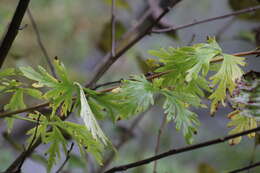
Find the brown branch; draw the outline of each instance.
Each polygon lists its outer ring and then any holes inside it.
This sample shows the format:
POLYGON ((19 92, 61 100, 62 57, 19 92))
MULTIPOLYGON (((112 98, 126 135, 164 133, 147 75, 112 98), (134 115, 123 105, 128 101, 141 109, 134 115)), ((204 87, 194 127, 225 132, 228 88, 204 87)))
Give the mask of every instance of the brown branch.
POLYGON ((115 11, 115 1, 117 0, 112 0, 111 13, 111 51, 112 57, 115 57, 115 46, 116 48, 115 41, 115 33, 116 31, 115 32, 116 27, 115 29, 116 24, 115 11))
POLYGON ((256 162, 258 163, 255 163, 251 165, 238 169, 228 172, 230 173, 236 173, 244 171, 249 170, 256 167, 260 166, 260 162, 256 162))
POLYGON ((36 128, 34 133, 33 136, 32 140, 31 141, 28 146, 28 148, 24 151, 25 153, 24 157, 22 158, 20 162, 18 168, 17 166, 17 171, 19 171, 20 173, 21 168, 24 163, 26 159, 30 154, 32 152, 30 152, 34 143, 36 142, 37 138, 38 127, 39 125, 41 114, 39 114, 37 119, 37 123, 35 128, 36 128))
POLYGON ((32 27, 36 35, 37 41, 38 44, 44 56, 51 71, 53 76, 56 77, 55 69, 54 68, 49 55, 48 54, 48 53, 42 41, 40 33, 37 25, 29 8, 27 9, 27 13, 32 25, 32 27))
POLYGON ((60 173, 70 158, 70 154, 73 149, 74 145, 74 143, 72 143, 68 151, 67 150, 66 158, 60 167, 56 172, 56 173, 60 173))
POLYGON ((1 41, 0 46, 0 68, 1 68, 11 47, 14 40, 15 40, 17 33, 18 35, 19 28, 25 13, 28 7, 30 0, 20 0, 18 4, 14 14, 11 22, 6 32, 1 41))
POLYGON ((108 170, 104 173, 111 173, 128 170, 129 169, 141 166, 157 160, 158 160, 174 155, 185 152, 192 151, 197 149, 206 147, 217 144, 222 143, 231 139, 249 134, 255 132, 260 131, 260 127, 258 127, 256 128, 239 133, 238 133, 220 138, 215 139, 189 146, 177 149, 173 149, 163 153, 147 158, 146 159, 131 163, 115 167, 108 170))
MULTIPOLYGON (((147 111, 144 112, 140 115, 131 123, 130 127, 126 129, 126 131, 127 133, 122 135, 120 138, 119 142, 115 145, 115 147, 118 151, 119 150, 131 139, 133 139, 130 137, 133 137, 133 132, 134 130, 142 120, 147 111)), ((115 156, 115 152, 111 152, 105 160, 102 167, 95 172, 98 173, 103 173, 107 168, 113 160, 115 156)))
MULTIPOLYGON (((165 126, 167 122, 167 117, 168 116, 164 115, 162 122, 159 128, 157 137, 156 142, 155 153, 153 154, 157 155, 159 151, 160 147, 161 139, 161 135, 165 126)), ((157 161, 155 161, 153 167, 153 173, 157 173, 157 161)))
MULTIPOLYGON (((120 57, 137 43, 147 35, 151 34, 152 28, 157 25, 160 20, 170 11, 170 8, 166 8, 153 23, 152 23, 142 32, 138 35, 132 40, 123 48, 120 50, 116 52, 118 53, 114 56, 113 57, 111 52, 109 53, 103 58, 104 60, 105 61, 101 62, 95 71, 94 71, 92 79, 88 82, 86 86, 92 88, 94 85, 103 75, 120 57)), ((182 0, 177 0, 175 4, 173 6, 179 2, 182 0)))
POLYGON ((0 119, 10 117, 13 115, 21 113, 33 111, 38 109, 41 108, 48 106, 49 106, 50 103, 48 102, 46 103, 45 103, 34 106, 27 108, 14 111, 10 112, 4 112, 0 114, 0 119))
POLYGON ((202 20, 198 20, 198 21, 182 25, 178 26, 173 26, 168 28, 162 29, 156 29, 151 32, 155 33, 159 33, 170 32, 186 28, 196 25, 209 22, 222 19, 229 17, 238 15, 246 13, 253 12, 259 9, 260 9, 260 5, 257 6, 248 8, 241 10, 236 11, 234 12, 219 16, 206 19, 202 20))
POLYGON ((41 115, 42 114, 40 114, 37 119, 37 122, 35 132, 32 140, 28 146, 28 148, 19 155, 6 170, 4 173, 19 173, 21 172, 21 168, 23 164, 26 159, 26 158, 30 156, 36 147, 37 148, 41 143, 41 141, 39 137, 37 140, 37 133, 40 119, 41 115))

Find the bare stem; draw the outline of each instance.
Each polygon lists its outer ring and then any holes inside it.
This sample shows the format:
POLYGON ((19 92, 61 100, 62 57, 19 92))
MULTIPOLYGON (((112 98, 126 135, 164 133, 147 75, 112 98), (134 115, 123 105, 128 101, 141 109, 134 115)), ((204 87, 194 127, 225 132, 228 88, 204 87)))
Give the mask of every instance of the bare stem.
POLYGON ((155 29, 151 32, 156 33, 162 33, 174 31, 182 29, 191 27, 192 26, 196 25, 213 21, 223 19, 229 17, 238 15, 246 13, 253 12, 259 9, 260 9, 260 5, 257 6, 248 8, 241 10, 235 11, 237 12, 228 13, 224 15, 219 16, 205 19, 196 21, 191 23, 186 24, 178 26, 173 26, 168 28, 162 29, 155 29))
POLYGON ((177 149, 172 149, 166 152, 150 157, 142 160, 127 164, 111 168, 104 173, 111 173, 128 170, 129 169, 141 166, 152 162, 158 160, 171 156, 185 152, 191 151, 202 148, 217 144, 225 142, 229 140, 255 132, 260 131, 260 127, 258 127, 256 128, 239 133, 238 133, 220 138, 215 139, 189 146, 177 149))
POLYGON ((53 76, 56 77, 55 69, 54 68, 49 55, 48 54, 48 53, 42 41, 40 33, 36 22, 35 21, 35 20, 29 8, 28 7, 27 12, 28 16, 30 20, 34 31, 36 35, 37 41, 38 44, 44 56, 51 71, 53 76))
POLYGON ((30 0, 20 0, 14 14, 11 22, 6 32, 1 41, 0 46, 0 68, 1 68, 11 47, 15 39, 17 34, 18 34, 19 28, 25 13, 28 7, 30 0))

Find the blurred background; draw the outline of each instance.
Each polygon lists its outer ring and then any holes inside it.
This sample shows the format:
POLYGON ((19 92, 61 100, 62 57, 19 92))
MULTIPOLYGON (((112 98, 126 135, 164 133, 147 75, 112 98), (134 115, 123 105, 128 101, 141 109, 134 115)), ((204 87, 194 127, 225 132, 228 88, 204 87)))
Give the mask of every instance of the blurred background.
MULTIPOLYGON (((30 4, 30 10, 38 26, 44 46, 52 59, 57 55, 66 66, 72 80, 78 81, 83 84, 89 80, 93 71, 102 58, 110 49, 110 31, 111 1, 107 0, 32 0, 30 4)), ((114 64, 98 83, 102 83, 122 79, 127 79, 129 75, 149 72, 144 61, 151 56, 146 53, 151 49, 182 46, 198 43, 205 42, 207 36, 216 36, 225 53, 233 53, 254 50, 260 43, 260 10, 256 13, 252 13, 238 17, 232 17, 208 23, 198 25, 169 34, 153 34, 144 38, 132 48, 118 61, 114 64)), ((104 131, 116 145, 122 144, 118 154, 114 157, 108 152, 104 154, 112 162, 108 167, 135 161, 154 155, 158 131, 164 118, 163 112, 158 106, 154 106, 145 113, 130 120, 120 121, 116 123, 101 121, 104 131), (133 130, 129 130, 133 126, 133 130)), ((157 164, 157 173, 219 173, 245 166, 250 162, 254 148, 254 140, 245 137, 240 145, 230 146, 225 143, 159 160, 157 164)), ((196 20, 203 19, 220 15, 251 6, 259 5, 260 3, 256 0, 182 0, 165 18, 159 27, 170 24, 176 26, 192 22, 196 20)), ((3 68, 25 66, 35 66, 40 65, 48 69, 46 60, 37 42, 35 33, 27 14, 25 16, 22 23, 23 29, 19 33, 5 62, 3 68)), ((2 136, 0 140, 0 171, 5 170, 20 152, 26 138, 25 132, 31 124, 16 121, 15 128, 11 134, 4 133, 5 121, 0 121, 0 128, 2 136)), ((136 25, 138 21, 149 7, 149 0, 117 0, 116 15, 117 19, 116 28, 116 36, 118 40, 130 28, 136 25)), ((203 141, 226 135, 230 129, 226 127, 228 120, 227 115, 232 109, 221 107, 215 117, 210 117, 208 109, 200 110, 195 110, 199 115, 201 123, 198 133, 195 137, 195 142, 203 141)), ((103 172, 90 155, 85 159, 89 161, 81 160, 75 147, 72 156, 64 170, 64 173, 74 172, 78 173, 83 172, 94 173, 103 172)), ((168 123, 162 132, 161 139, 160 152, 186 145, 181 133, 176 131, 174 123, 168 123)), ((41 173, 46 172, 45 167, 46 162, 44 154, 46 146, 42 145, 36 151, 31 158, 26 161, 23 167, 23 172, 30 173, 34 172, 41 173)), ((0 0, 0 35, 2 36, 13 14, 18 0, 0 0)), ((243 70, 247 71, 252 70, 259 71, 260 59, 249 55, 247 59, 248 66, 243 70)), ((136 173, 153 172, 153 163, 148 165, 126 171, 136 173)), ((8 96, 0 98, 0 110, 9 100, 8 96)), ((260 160, 260 151, 256 148, 255 160, 260 160)), ((35 101, 27 99, 27 106, 36 105, 35 101)), ((144 25, 148 24, 153 21, 154 15, 147 19, 144 25)), ((259 173, 260 169, 254 169, 250 173, 259 173)), ((136 32, 141 30, 146 26, 141 26, 136 32)), ((161 105, 161 100, 157 99, 157 104, 161 105)), ((58 169, 59 165, 52 170, 58 169)), ((66 158, 62 157, 61 162, 66 158)), ((127 37, 131 38, 131 34, 127 37)))

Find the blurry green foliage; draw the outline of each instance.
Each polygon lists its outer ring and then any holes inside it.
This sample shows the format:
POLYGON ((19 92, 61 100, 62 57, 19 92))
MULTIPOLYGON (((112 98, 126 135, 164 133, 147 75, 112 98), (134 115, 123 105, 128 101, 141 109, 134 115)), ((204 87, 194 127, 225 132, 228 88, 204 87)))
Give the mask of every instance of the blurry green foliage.
MULTIPOLYGON (((260 2, 257 0, 229 0, 229 3, 232 9, 236 11, 239 10, 244 9, 246 8, 255 6, 260 5, 260 2)), ((256 10, 258 11, 246 14, 239 15, 238 17, 245 20, 260 21, 260 10, 256 10)))

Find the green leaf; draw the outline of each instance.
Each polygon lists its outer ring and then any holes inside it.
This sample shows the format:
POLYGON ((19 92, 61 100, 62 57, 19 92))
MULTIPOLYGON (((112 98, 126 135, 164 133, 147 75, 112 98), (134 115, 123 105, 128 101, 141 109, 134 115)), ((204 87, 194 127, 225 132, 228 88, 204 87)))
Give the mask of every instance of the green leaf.
POLYGON ((132 80, 127 80, 123 81, 123 83, 117 94, 118 95, 122 97, 121 103, 122 109, 121 107, 122 118, 126 118, 132 115, 143 112, 144 111, 149 108, 149 106, 154 104, 154 95, 160 91, 160 88, 152 83, 148 81, 144 75, 140 75, 142 76, 133 76, 132 80))
POLYGON ((37 141, 31 141, 35 138, 36 138, 36 139, 40 137, 42 142, 44 143, 46 140, 46 136, 47 130, 49 123, 48 119, 43 115, 38 112, 34 112, 36 113, 32 113, 28 115, 28 117, 34 120, 38 120, 39 118, 39 123, 40 123, 36 129, 36 127, 35 127, 31 129, 26 132, 26 135, 30 135, 30 136, 27 140, 27 144, 29 145, 33 142, 33 144, 37 141), (37 133, 36 134, 36 130, 37 128, 37 133))
POLYGON ((208 40, 208 44, 198 44, 194 46, 195 48, 196 56, 194 56, 194 63, 192 68, 187 71, 186 81, 190 82, 193 78, 195 80, 197 79, 200 72, 202 72, 202 76, 205 77, 207 74, 209 70, 210 64, 210 60, 211 60, 222 52, 221 48, 219 46, 215 40, 216 39, 210 39, 208 40))
POLYGON ((75 85, 77 85, 79 89, 80 95, 80 100, 81 106, 80 111, 80 115, 83 120, 85 124, 85 125, 92 135, 94 139, 102 141, 104 145, 107 145, 109 140, 108 139, 103 132, 98 123, 91 109, 85 96, 85 95, 84 91, 82 87, 79 83, 75 83, 75 85))
MULTIPOLYGON (((11 98, 10 102, 4 106, 4 109, 7 110, 12 110, 12 111, 25 108, 26 106, 23 99, 24 95, 23 93, 23 89, 18 88, 18 90, 17 88, 11 98)), ((9 133, 11 131, 13 126, 14 120, 13 118, 6 118, 8 130, 9 133)))
POLYGON ((59 78, 65 83, 71 83, 68 81, 70 81, 68 77, 68 74, 63 63, 59 60, 56 58, 54 60, 55 71, 56 71, 59 78))
POLYGON ((58 83, 58 81, 48 73, 45 69, 40 66, 38 68, 39 72, 36 72, 33 68, 28 66, 29 67, 20 67, 20 69, 24 76, 30 79, 38 82, 39 84, 44 85, 50 87, 55 87, 58 83))
POLYGON ((54 65, 55 63, 55 68, 58 75, 61 81, 59 81, 50 75, 46 70, 39 66, 38 69, 39 73, 30 67, 21 67, 20 69, 24 75, 26 77, 32 80, 33 80, 37 81, 39 85, 41 85, 46 86, 52 88, 47 92, 45 93, 43 97, 49 100, 51 103, 53 114, 54 114, 59 106, 61 106, 61 114, 63 115, 67 115, 67 112, 71 111, 73 106, 72 102, 73 98, 73 94, 76 92, 76 88, 72 81, 70 81, 67 75, 67 73, 63 64, 57 59, 56 59, 54 65))
POLYGON ((239 66, 243 66, 245 65, 244 58, 231 55, 227 54, 223 54, 223 59, 224 59, 220 68, 218 72, 209 79, 212 80, 213 85, 218 87, 215 90, 208 98, 212 100, 211 109, 211 114, 212 114, 216 111, 218 103, 221 102, 224 106, 225 104, 224 102, 226 97, 226 93, 227 89, 231 95, 234 89, 235 89, 236 85, 235 81, 240 78, 243 74, 243 72, 240 68, 239 66))
POLYGON ((95 158, 98 162, 100 164, 102 164, 102 156, 101 154, 103 150, 103 146, 100 142, 93 138, 92 134, 89 131, 85 125, 82 125, 71 122, 65 121, 67 122, 62 122, 59 118, 59 122, 57 125, 64 130, 76 141, 81 153, 82 157, 84 157, 85 150, 86 152, 90 152, 95 158))
MULTIPOLYGON (((244 116, 240 114, 240 111, 234 111, 228 115, 231 120, 227 125, 229 127, 235 127, 228 133, 230 134, 234 134, 242 132, 248 130, 253 129, 257 127, 257 122, 255 118, 251 117, 244 116)), ((235 138, 230 140, 229 143, 232 145, 239 144, 242 139, 241 135, 240 137, 235 138)), ((247 135, 250 138, 255 137, 255 132, 247 135)))
POLYGON ((165 72, 171 70, 167 75, 164 75, 165 81, 167 86, 176 85, 182 83, 186 80, 188 82, 195 80, 200 76, 200 72, 204 78, 209 70, 210 64, 210 60, 222 53, 221 49, 217 43, 214 38, 209 38, 206 43, 202 43, 187 47, 175 48, 161 49, 157 51, 153 50, 149 51, 149 55, 150 54, 159 58, 160 62, 165 65, 157 69, 157 72, 165 72))
POLYGON ((16 75, 16 70, 13 68, 7 68, 5 69, 0 71, 0 79, 4 77, 15 75, 16 75))
POLYGON ((59 129, 55 126, 53 126, 51 131, 46 133, 46 137, 44 142, 46 143, 50 143, 50 147, 49 148, 46 152, 47 153, 49 157, 48 158, 48 164, 47 169, 49 173, 54 164, 56 164, 56 158, 59 158, 60 160, 60 144, 63 148, 65 154, 67 150, 66 145, 67 147, 67 142, 66 140, 59 129))
POLYGON ((187 143, 191 144, 193 141, 192 136, 197 132, 197 128, 200 124, 196 114, 187 109, 189 105, 191 105, 195 106, 199 106, 199 102, 198 102, 197 98, 192 95, 184 93, 174 92, 176 91, 170 91, 166 89, 164 89, 163 91, 162 89, 162 93, 166 98, 166 99, 163 106, 164 110, 164 111, 167 115, 167 120, 169 121, 173 120, 176 124, 176 129, 178 130, 182 130, 182 132, 185 138, 187 143))
POLYGON ((42 99, 42 92, 36 89, 30 88, 23 88, 23 92, 26 93, 26 94, 38 99, 42 99))

